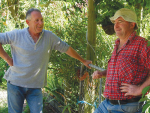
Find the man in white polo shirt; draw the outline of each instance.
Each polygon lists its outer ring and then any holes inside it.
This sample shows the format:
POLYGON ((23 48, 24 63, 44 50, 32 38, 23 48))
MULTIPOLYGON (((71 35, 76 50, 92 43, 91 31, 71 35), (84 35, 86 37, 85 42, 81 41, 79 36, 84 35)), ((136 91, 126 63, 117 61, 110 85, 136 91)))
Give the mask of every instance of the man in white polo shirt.
POLYGON ((40 11, 40 10, 32 8, 27 11, 26 16, 26 23, 27 23, 29 27, 24 29, 16 30, 4 33, 0 33, 0 57, 1 57, 8 63, 10 67, 5 74, 4 77, 7 81, 8 103, 8 112, 11 113, 22 113, 23 104, 25 99, 27 100, 30 110, 31 113, 42 113, 43 104, 43 100, 41 88, 43 88, 47 83, 47 73, 46 73, 50 56, 53 49, 65 53, 74 58, 80 60, 86 67, 91 68, 87 65, 91 63, 91 61, 87 60, 85 60, 70 46, 50 31, 46 30, 43 29, 44 25, 44 23, 42 15, 40 11), (8 56, 8 55, 4 50, 2 47, 3 44, 10 44, 11 46, 11 50, 12 58, 8 56))

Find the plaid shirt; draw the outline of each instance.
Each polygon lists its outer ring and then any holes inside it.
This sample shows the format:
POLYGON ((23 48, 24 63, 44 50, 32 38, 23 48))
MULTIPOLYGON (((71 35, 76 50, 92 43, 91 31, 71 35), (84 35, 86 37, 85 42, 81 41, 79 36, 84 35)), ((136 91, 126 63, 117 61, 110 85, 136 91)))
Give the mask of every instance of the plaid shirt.
POLYGON ((105 89, 104 94, 105 98, 115 100, 124 100, 134 98, 133 96, 124 96, 125 93, 122 93, 120 90, 121 83, 127 83, 137 85, 142 84, 145 80, 148 75, 148 71, 150 68, 150 47, 147 47, 147 41, 143 38, 139 36, 136 35, 136 32, 133 32, 128 39, 128 40, 121 48, 117 53, 117 48, 120 42, 119 38, 115 41, 116 45, 115 44, 114 50, 110 59, 108 62, 107 74, 106 78, 107 77, 105 85, 105 89))

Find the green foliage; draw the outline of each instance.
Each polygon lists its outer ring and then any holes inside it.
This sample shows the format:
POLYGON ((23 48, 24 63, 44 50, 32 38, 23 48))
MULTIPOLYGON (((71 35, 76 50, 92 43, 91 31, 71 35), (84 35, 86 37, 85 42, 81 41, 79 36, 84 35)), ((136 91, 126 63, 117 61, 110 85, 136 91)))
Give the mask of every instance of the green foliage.
POLYGON ((68 109, 69 113, 71 113, 71 110, 69 105, 65 106, 63 111, 61 112, 64 113, 65 113, 65 110, 68 109))
POLYGON ((145 0, 145 7, 148 8, 150 7, 150 1, 149 0, 145 0))
MULTIPOLYGON (((70 45, 84 58, 86 58, 86 49, 87 43, 88 43, 86 39, 87 25, 86 9, 83 9, 81 12, 74 9, 71 4, 66 4, 67 7, 65 11, 63 8, 63 12, 55 12, 60 8, 55 9, 55 7, 50 7, 46 8, 51 12, 46 12, 45 15, 47 15, 45 19, 45 29, 53 31, 56 34, 63 40, 67 42, 70 45), (49 24, 49 19, 51 19, 51 21, 49 24)), ((49 79, 48 82, 49 91, 56 97, 58 101, 62 102, 64 99, 66 103, 65 102, 66 107, 64 107, 64 109, 69 107, 74 110, 77 111, 77 107, 76 103, 79 96, 79 81, 77 78, 77 69, 79 69, 81 65, 82 64, 78 61, 70 57, 65 54, 61 54, 60 52, 54 51, 50 59, 49 70, 51 70, 52 71, 50 76, 48 76, 48 78, 52 78, 51 80, 49 79), (64 98, 60 97, 62 96, 57 93, 54 93, 54 91, 58 91, 62 94, 63 94, 64 98), (64 92, 61 92, 60 88, 64 88, 64 92), (64 80, 61 83, 60 80, 64 80), (52 92, 52 89, 56 89, 54 90, 52 92), (59 84, 57 87, 56 83, 57 84, 59 84), (55 86, 55 88, 51 87, 55 86), (58 78, 57 80, 55 79, 58 78)), ((105 34, 101 27, 102 26, 98 26, 97 35, 97 46, 95 52, 97 57, 96 62, 97 65, 102 67, 105 68, 107 67, 107 62, 110 57, 113 48, 112 44, 113 44, 115 39, 112 38, 115 36, 109 36, 105 34)), ((63 2, 62 2, 61 4, 64 9, 65 5, 63 2)), ((99 80, 97 80, 97 83, 99 83, 99 80)), ((57 2, 57 6, 59 6, 59 5, 57 2)), ((97 96, 98 98, 98 94, 97 92, 97 96)), ((53 6, 56 5, 55 3, 53 6)))
POLYGON ((149 40, 147 46, 150 46, 150 42, 149 40))
POLYGON ((45 87, 48 92, 50 92, 50 94, 54 96, 58 102, 60 102, 63 106, 64 102, 64 98, 63 94, 64 96, 64 91, 62 86, 63 82, 61 78, 60 80, 57 76, 55 76, 48 74, 48 85, 45 87))
MULTIPOLYGON (((66 6, 68 6, 69 9, 66 11, 65 10, 62 12, 55 12, 57 11, 59 7, 58 6, 56 10, 54 6, 52 11, 51 9, 51 11, 49 15, 47 12, 47 16, 48 15, 45 21, 47 21, 47 19, 51 18, 51 23, 45 23, 45 29, 51 30, 52 31, 56 34, 63 40, 67 42, 72 47, 80 54, 81 54, 84 59, 86 56, 86 37, 85 39, 87 28, 87 18, 85 18, 84 14, 80 12, 76 11, 72 5, 68 3, 66 6), (62 18, 61 19, 61 20, 58 19, 62 18), (52 17, 50 16, 53 15, 52 17), (80 17, 82 16, 83 18, 80 17)), ((57 77, 58 82, 57 80, 56 84, 59 84, 55 87, 57 87, 56 91, 59 92, 55 94, 51 91, 54 96, 57 97, 58 101, 61 102, 65 101, 64 104, 64 110, 67 109, 69 110, 70 109, 77 111, 77 106, 76 104, 78 96, 79 88, 79 82, 76 75, 77 68, 81 66, 80 62, 70 57, 65 54, 61 54, 60 52, 54 51, 50 59, 50 63, 49 67, 52 72, 52 75, 50 76, 55 76, 56 78, 49 82, 48 83, 49 90, 52 89, 50 83, 55 83, 53 82, 57 77), (62 85, 63 83, 63 87, 61 87, 65 90, 62 92, 59 89, 62 85), (60 92, 64 97, 62 99, 61 95, 59 94, 60 92), (60 80, 64 80, 62 82, 61 84, 60 80)), ((60 4, 65 7, 65 5, 63 2, 60 4)), ((52 7, 49 8, 52 9, 52 7)), ((58 3, 57 6, 59 5, 58 3)))
POLYGON ((142 112, 144 112, 148 111, 148 113, 149 113, 150 109, 150 95, 146 93, 150 90, 150 86, 148 86, 146 87, 142 90, 142 99, 141 97, 140 102, 144 102, 145 100, 145 103, 143 107, 142 112), (146 96, 146 94, 147 94, 147 95, 146 96))
POLYGON ((8 107, 0 107, 0 113, 8 113, 8 107))
POLYGON ((145 8, 149 8, 150 6, 150 1, 148 0, 126 0, 126 3, 127 1, 129 5, 132 6, 137 6, 135 5, 139 4, 145 8))
POLYGON ((124 6, 123 3, 125 2, 121 1, 117 1, 109 0, 104 0, 106 1, 99 2, 96 7, 97 14, 97 18, 96 21, 98 24, 107 25, 112 25, 112 23, 109 18, 113 16, 115 12, 121 8, 125 7, 124 6))
POLYGON ((30 109, 28 103, 24 108, 23 113, 30 113, 30 109))

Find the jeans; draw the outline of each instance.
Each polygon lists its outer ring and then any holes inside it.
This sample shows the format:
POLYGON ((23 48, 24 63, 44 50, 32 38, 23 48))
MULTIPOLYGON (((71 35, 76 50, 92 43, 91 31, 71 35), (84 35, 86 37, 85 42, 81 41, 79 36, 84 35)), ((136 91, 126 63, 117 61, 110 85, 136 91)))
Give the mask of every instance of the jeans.
POLYGON ((8 100, 8 113, 22 113, 24 100, 26 99, 30 109, 30 113, 42 113, 43 105, 43 98, 41 88, 26 88, 13 85, 7 82, 7 88, 8 98, 7 96, 8 100))
POLYGON ((104 100, 94 112, 95 113, 142 113, 142 108, 143 102, 140 103, 138 102, 131 103, 116 105, 111 104, 109 100, 107 99, 105 100, 104 100))

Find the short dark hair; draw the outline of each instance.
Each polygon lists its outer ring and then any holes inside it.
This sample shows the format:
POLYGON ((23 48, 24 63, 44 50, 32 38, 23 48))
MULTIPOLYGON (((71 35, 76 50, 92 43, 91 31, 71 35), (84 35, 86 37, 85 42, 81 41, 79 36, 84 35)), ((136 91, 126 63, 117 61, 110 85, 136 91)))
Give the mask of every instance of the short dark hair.
POLYGON ((31 14, 34 10, 35 11, 42 13, 41 12, 40 10, 35 8, 32 8, 28 10, 26 14, 26 20, 30 20, 31 18, 31 14))

